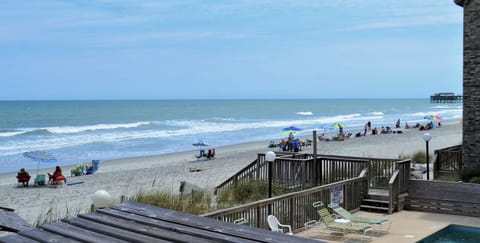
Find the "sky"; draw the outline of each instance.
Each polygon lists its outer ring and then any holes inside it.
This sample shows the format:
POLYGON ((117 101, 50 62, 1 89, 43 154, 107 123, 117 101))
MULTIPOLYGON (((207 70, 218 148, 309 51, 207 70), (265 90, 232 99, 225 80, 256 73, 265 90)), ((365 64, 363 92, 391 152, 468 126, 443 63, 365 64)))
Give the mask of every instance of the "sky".
POLYGON ((37 0, 33 1, 1 0, 0 6, 0 100, 167 99, 261 99, 336 98, 427 98, 436 92, 452 92, 461 95, 463 87, 463 9, 450 0, 256 0, 55 0, 37 0))

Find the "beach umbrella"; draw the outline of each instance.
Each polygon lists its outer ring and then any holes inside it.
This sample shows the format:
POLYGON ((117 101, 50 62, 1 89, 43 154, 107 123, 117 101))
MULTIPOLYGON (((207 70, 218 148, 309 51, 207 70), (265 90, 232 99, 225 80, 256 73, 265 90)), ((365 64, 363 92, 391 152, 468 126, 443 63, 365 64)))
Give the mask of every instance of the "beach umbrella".
POLYGON ((298 132, 296 131, 300 131, 303 129, 294 126, 290 126, 282 129, 283 133, 288 134, 292 132, 293 133, 298 132))
POLYGON ((337 122, 333 124, 332 123, 332 127, 338 129, 347 127, 342 123, 338 122, 337 122))
POLYGON ((198 140, 198 141, 192 144, 192 145, 197 147, 200 146, 200 147, 203 146, 210 146, 208 143, 203 140, 198 140))
POLYGON ((437 115, 428 115, 423 118, 425 119, 435 121, 439 120, 443 120, 441 119, 443 118, 437 115))
POLYGON ((53 155, 46 151, 40 150, 36 150, 32 151, 24 152, 23 155, 26 158, 28 158, 38 162, 37 169, 37 176, 38 174, 38 173, 40 162, 52 163, 56 163, 57 161, 55 157, 53 155))

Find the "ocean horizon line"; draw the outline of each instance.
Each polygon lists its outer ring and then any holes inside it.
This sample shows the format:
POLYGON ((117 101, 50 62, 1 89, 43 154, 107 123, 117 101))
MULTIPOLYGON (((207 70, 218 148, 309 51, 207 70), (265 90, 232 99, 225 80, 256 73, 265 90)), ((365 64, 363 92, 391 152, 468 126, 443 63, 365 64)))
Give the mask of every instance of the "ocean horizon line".
POLYGON ((0 100, 0 102, 28 102, 43 101, 47 102, 54 101, 66 102, 91 101, 223 101, 221 100, 230 101, 249 101, 278 100, 283 100, 287 101, 292 100, 418 100, 429 99, 430 96, 426 97, 395 97, 391 98, 383 97, 370 98, 364 97, 345 97, 331 98, 333 97, 325 98, 149 98, 141 99, 143 98, 138 98, 104 99, 100 99, 96 98, 92 99, 30 99, 8 100, 0 100))

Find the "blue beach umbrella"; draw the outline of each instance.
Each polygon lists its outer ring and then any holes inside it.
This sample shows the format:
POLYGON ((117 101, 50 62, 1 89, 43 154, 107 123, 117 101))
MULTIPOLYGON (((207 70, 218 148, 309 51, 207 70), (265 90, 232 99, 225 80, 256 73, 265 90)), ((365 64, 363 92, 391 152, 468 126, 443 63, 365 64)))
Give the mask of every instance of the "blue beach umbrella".
POLYGON ((290 126, 285 128, 281 129, 284 131, 299 131, 303 130, 299 128, 294 126, 290 126))
POLYGON ((191 145, 195 146, 210 146, 208 143, 203 140, 199 140, 191 145))
POLYGON ((292 132, 293 133, 298 132, 296 131, 300 131, 303 129, 294 126, 290 126, 282 129, 283 133, 288 134, 292 132))
POLYGON ((38 173, 40 162, 52 163, 56 163, 57 161, 55 157, 51 154, 45 151, 41 150, 34 150, 36 151, 32 151, 24 152, 23 155, 26 158, 28 158, 38 162, 37 169, 37 176, 38 174, 38 173))

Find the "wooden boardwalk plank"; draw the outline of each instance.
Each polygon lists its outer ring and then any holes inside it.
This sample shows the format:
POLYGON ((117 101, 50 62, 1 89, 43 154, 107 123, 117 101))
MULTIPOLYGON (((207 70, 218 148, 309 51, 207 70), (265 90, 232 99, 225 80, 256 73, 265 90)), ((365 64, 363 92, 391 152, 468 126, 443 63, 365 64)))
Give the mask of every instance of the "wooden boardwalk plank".
POLYGON ((102 234, 118 239, 124 240, 130 242, 172 242, 161 238, 156 238, 146 235, 139 234, 125 229, 113 227, 108 225, 104 225, 96 222, 80 218, 73 218, 65 221, 65 222, 84 229, 102 234))
POLYGON ((1 209, 0 210, 0 228, 5 231, 13 232, 17 232, 30 229, 34 227, 28 223, 14 212, 13 210, 7 208, 3 208, 1 209))
POLYGON ((11 234, 13 235, 3 236, 5 237, 0 237, 0 242, 3 243, 33 243, 40 242, 17 234, 11 234))
POLYGON ((206 239, 216 242, 260 242, 243 238, 227 235, 220 232, 214 232, 195 228, 184 225, 172 223, 158 219, 150 218, 140 215, 133 214, 112 209, 103 209, 96 212, 98 212, 127 220, 132 220, 139 223, 156 227, 169 231, 178 232, 190 235, 194 237, 198 237, 199 241, 206 239))
MULTIPOLYGON (((132 231, 133 232, 139 233, 153 237, 180 242, 180 241, 187 242, 195 242, 200 241, 208 243, 218 242, 205 238, 199 237, 184 233, 186 230, 182 229, 174 231, 170 230, 173 227, 167 227, 161 228, 153 226, 149 223, 150 224, 143 224, 131 218, 127 220, 122 218, 114 217, 109 215, 97 213, 90 213, 92 214, 79 215, 79 218, 90 220, 98 223, 132 231)), ((200 230, 197 234, 201 235, 200 230)))
POLYGON ((64 242, 75 243, 79 242, 79 241, 72 239, 67 238, 60 235, 53 234, 47 231, 45 231, 39 228, 35 228, 30 230, 19 232, 19 234, 25 237, 41 242, 64 242))
POLYGON ((69 238, 80 241, 87 242, 129 242, 120 239, 116 239, 108 236, 93 232, 61 222, 52 224, 42 225, 41 228, 53 234, 58 234, 63 236, 69 238))
MULTIPOLYGON (((293 241, 298 241, 298 237, 283 234, 253 227, 240 227, 237 225, 204 217, 197 216, 158 207, 132 202, 126 202, 112 207, 112 209, 162 220, 163 221, 184 225, 207 231, 220 232, 223 234, 242 238, 246 240, 250 240, 262 242, 285 242, 290 240, 293 241)), ((301 239, 305 242, 309 242, 309 239, 301 239)), ((311 242, 319 242, 317 241, 311 240, 311 242)))

